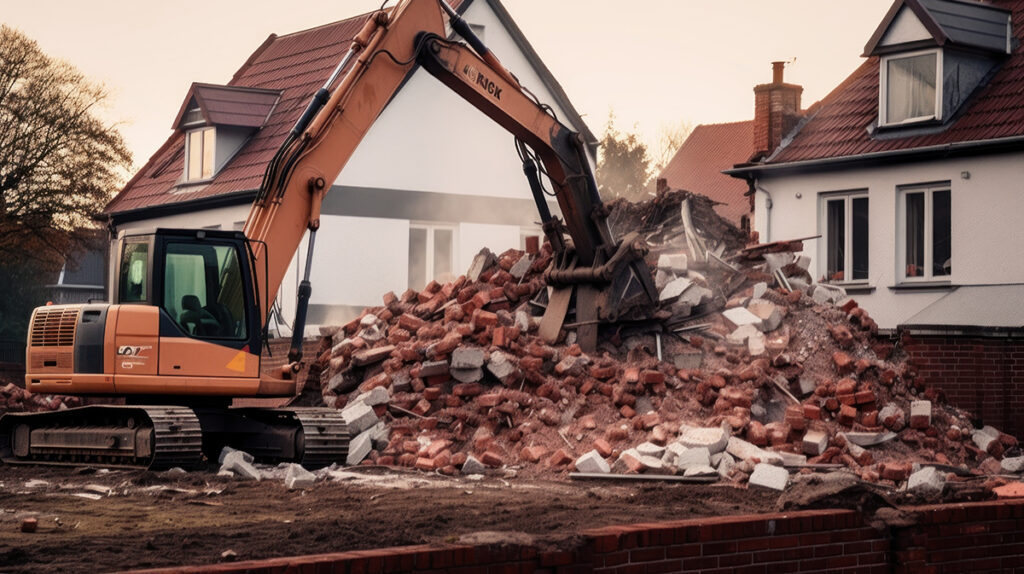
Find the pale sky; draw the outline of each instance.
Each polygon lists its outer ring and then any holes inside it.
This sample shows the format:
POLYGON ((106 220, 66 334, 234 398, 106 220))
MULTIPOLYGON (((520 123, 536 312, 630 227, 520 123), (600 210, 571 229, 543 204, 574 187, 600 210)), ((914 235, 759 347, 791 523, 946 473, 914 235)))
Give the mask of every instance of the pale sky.
MULTIPOLYGON (((753 117, 753 85, 770 82, 772 60, 794 60, 786 69, 786 81, 804 86, 804 108, 821 99, 861 63, 860 52, 894 0, 502 0, 504 4, 596 135, 603 133, 609 110, 614 110, 620 130, 638 130, 649 144, 655 144, 661 127, 685 121, 695 124, 745 120, 753 117)), ((171 133, 170 125, 191 82, 225 83, 270 33, 285 34, 342 19, 378 8, 380 0, 301 0, 294 2, 259 0, 154 1, 150 0, 0 0, 0 21, 29 35, 49 54, 66 60, 90 77, 105 84, 111 93, 105 116, 118 123, 139 168, 171 133)))

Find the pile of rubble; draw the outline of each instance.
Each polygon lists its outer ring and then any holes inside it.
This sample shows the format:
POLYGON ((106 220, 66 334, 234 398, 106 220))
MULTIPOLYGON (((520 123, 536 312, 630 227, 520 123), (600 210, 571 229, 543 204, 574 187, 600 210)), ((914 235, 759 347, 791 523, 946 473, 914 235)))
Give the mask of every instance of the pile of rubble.
POLYGON ((322 390, 325 402, 343 410, 353 435, 348 464, 400 465, 448 474, 499 471, 534 476, 569 472, 666 474, 784 488, 791 471, 850 469, 866 481, 895 485, 935 487, 936 482, 1021 470, 1016 458, 1003 458, 1018 447, 1016 439, 989 427, 975 430, 967 413, 944 404, 941 393, 924 387, 892 343, 877 337, 877 324, 840 287, 812 282, 800 240, 742 248, 737 244, 738 230, 709 213, 712 203, 684 192, 669 192, 646 204, 614 206, 609 220, 646 233, 661 299, 658 323, 605 334, 596 353, 584 354, 565 328, 556 344, 548 345, 536 334, 543 308, 530 302, 545 286, 541 275, 552 259, 547 245, 534 254, 511 250, 496 256, 483 250, 466 275, 444 285, 430 283, 424 290, 384 295, 383 306, 366 309, 359 318, 342 327, 324 328, 320 359, 322 390), (713 239, 699 231, 710 226, 717 228, 713 239))
POLYGON ((0 414, 7 412, 35 412, 59 410, 80 406, 84 403, 81 398, 75 397, 55 395, 33 394, 28 392, 23 388, 13 383, 8 383, 0 388, 0 414))

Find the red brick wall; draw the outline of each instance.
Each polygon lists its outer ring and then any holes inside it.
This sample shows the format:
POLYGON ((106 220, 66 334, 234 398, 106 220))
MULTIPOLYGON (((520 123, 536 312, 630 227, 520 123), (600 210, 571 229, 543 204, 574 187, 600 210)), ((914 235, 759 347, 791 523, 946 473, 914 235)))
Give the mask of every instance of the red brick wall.
POLYGON ((1018 416, 1024 409, 1024 340, 974 337, 938 336, 917 336, 903 335, 902 345, 924 383, 942 390, 951 404, 969 411, 984 424, 989 424, 1016 437, 1024 437, 1024 417, 1018 416))
POLYGON ((833 572, 899 573, 910 572, 1019 572, 1024 570, 1024 500, 904 508, 914 524, 877 530, 868 526, 860 513, 848 510, 819 510, 749 516, 692 519, 669 522, 591 529, 557 550, 520 545, 496 546, 417 546, 149 571, 154 572, 238 572, 276 574, 308 572, 366 573, 415 572, 443 572, 455 574, 584 573, 640 574, 666 572, 734 573, 833 572))

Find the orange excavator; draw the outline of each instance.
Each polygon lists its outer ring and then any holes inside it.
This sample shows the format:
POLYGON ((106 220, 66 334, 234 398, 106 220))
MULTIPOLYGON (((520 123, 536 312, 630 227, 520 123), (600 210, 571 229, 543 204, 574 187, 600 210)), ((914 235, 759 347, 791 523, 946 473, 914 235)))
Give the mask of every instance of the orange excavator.
POLYGON ((415 67, 421 66, 513 135, 555 259, 546 276, 550 287, 540 334, 553 343, 573 306, 581 347, 595 349, 599 325, 645 316, 656 298, 642 242, 634 235, 613 239, 580 135, 559 122, 549 107, 537 101, 482 43, 466 22, 443 0, 402 0, 397 6, 373 13, 323 87, 315 95, 269 165, 242 232, 164 229, 145 234, 122 234, 117 238, 116 270, 109 303, 37 307, 28 334, 26 387, 30 392, 86 396, 124 397, 126 405, 97 405, 46 413, 9 413, 0 418, 0 459, 7 463, 119 466, 157 468, 197 465, 226 446, 245 450, 264 461, 296 461, 312 468, 345 459, 349 436, 339 412, 323 408, 231 408, 234 397, 294 397, 309 298, 312 256, 323 198, 370 127, 415 67), (309 239, 288 361, 279 373, 261 375, 260 365, 272 295, 277 293, 290 261, 308 230, 309 239), (546 175, 564 218, 551 216, 538 170, 546 175), (466 42, 451 41, 446 32, 446 24, 466 42))

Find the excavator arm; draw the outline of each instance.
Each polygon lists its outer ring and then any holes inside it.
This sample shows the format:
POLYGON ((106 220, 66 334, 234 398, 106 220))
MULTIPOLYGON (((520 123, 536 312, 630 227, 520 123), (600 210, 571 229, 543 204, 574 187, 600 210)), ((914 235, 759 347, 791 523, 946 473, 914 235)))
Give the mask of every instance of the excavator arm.
MULTIPOLYGON (((311 232, 304 279, 300 285, 293 344, 289 356, 295 368, 301 356, 301 339, 310 290, 309 281, 311 254, 319 224, 321 202, 369 128, 418 64, 516 137, 546 236, 555 250, 555 264, 548 274, 549 283, 555 287, 540 330, 543 337, 555 341, 575 293, 576 317, 581 345, 589 351, 596 347, 597 323, 619 320, 626 311, 638 309, 655 300, 655 291, 643 259, 646 250, 635 235, 617 241, 612 237, 581 136, 558 121, 550 109, 537 101, 471 31, 468 25, 442 0, 403 0, 393 9, 372 14, 331 77, 314 98, 267 169, 265 179, 243 230, 253 243, 257 269, 265 265, 267 272, 258 285, 259 293, 274 295, 306 230, 311 232), (536 156, 550 183, 565 222, 550 214, 532 157, 536 156), (445 20, 469 45, 447 40, 445 20)), ((262 309, 264 325, 268 309, 262 309)))

